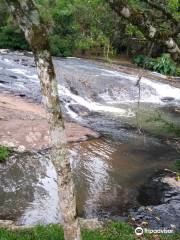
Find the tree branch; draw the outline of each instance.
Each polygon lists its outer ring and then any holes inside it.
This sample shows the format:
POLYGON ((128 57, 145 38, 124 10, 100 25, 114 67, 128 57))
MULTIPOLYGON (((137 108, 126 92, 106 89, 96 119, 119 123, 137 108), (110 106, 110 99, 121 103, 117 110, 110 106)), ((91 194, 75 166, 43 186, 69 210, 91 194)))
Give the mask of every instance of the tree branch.
POLYGON ((111 9, 115 11, 118 15, 124 18, 132 24, 132 25, 137 26, 139 30, 143 33, 146 38, 152 41, 158 42, 160 41, 167 47, 169 52, 172 54, 176 53, 180 56, 180 49, 176 42, 173 40, 174 33, 173 31, 163 32, 159 31, 156 26, 152 23, 142 11, 138 10, 135 9, 130 6, 126 0, 106 0, 106 2, 110 5, 111 9))
POLYGON ((179 23, 176 19, 172 14, 170 11, 160 4, 153 2, 155 1, 147 0, 142 0, 152 7, 162 12, 164 16, 165 15, 167 18, 167 19, 171 20, 175 25, 179 25, 179 23))

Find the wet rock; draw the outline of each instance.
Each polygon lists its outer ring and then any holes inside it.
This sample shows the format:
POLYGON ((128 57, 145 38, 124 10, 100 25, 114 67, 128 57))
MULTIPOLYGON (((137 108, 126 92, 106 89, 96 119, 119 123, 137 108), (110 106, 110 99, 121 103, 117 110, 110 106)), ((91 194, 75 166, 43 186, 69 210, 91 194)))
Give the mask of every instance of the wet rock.
POLYGON ((8 77, 15 79, 19 78, 18 77, 13 75, 11 75, 8 77))
POLYGON ((73 94, 78 95, 79 95, 77 90, 73 87, 70 87, 70 90, 73 94))
POLYGON ((23 94, 20 93, 19 95, 20 97, 25 98, 26 96, 27 95, 23 94))
POLYGON ((172 172, 168 171, 164 171, 155 175, 151 180, 141 187, 140 192, 138 198, 139 202, 145 204, 147 207, 141 207, 135 211, 131 211, 131 216, 136 222, 141 223, 146 220, 148 221, 148 227, 154 229, 165 228, 169 228, 173 225, 176 230, 180 230, 180 181, 176 181, 176 174, 172 172), (146 205, 151 204, 150 207, 146 205), (151 211, 148 210, 151 209, 151 211))
POLYGON ((0 220, 0 227, 3 228, 7 228, 13 225, 15 223, 11 220, 0 220))
POLYGON ((6 81, 2 80, 0 80, 1 85, 2 84, 6 83, 6 81))
POLYGON ((25 152, 26 149, 25 146, 21 145, 19 147, 18 145, 17 152, 21 153, 25 152))
POLYGON ((166 106, 162 108, 165 112, 170 113, 171 113, 175 116, 179 116, 180 114, 180 107, 178 106, 166 106))
POLYGON ((74 105, 70 105, 69 108, 74 112, 81 116, 87 116, 91 114, 90 109, 89 111, 86 107, 76 104, 72 104, 74 105))
POLYGON ((103 222, 98 220, 97 218, 87 219, 80 218, 79 220, 81 228, 86 229, 94 230, 97 229, 102 228, 104 224, 103 223, 103 222))
POLYGON ((10 53, 12 51, 9 49, 0 49, 0 53, 5 54, 6 53, 10 53))
POLYGON ((164 102, 174 101, 175 99, 172 97, 164 97, 160 99, 164 102))
POLYGON ((15 222, 19 225, 24 224, 32 225, 30 224, 44 223, 59 222, 58 199, 57 190, 56 175, 55 170, 50 160, 48 151, 31 152, 18 153, 14 153, 6 162, 7 163, 0 166, 0 219, 17 221, 15 222))
POLYGON ((160 176, 156 176, 152 179, 150 178, 145 184, 140 187, 139 192, 138 198, 138 202, 144 206, 151 205, 156 205, 160 204, 164 202, 166 192, 169 191, 170 191, 170 189, 169 185, 163 182, 162 181, 162 177, 160 176))

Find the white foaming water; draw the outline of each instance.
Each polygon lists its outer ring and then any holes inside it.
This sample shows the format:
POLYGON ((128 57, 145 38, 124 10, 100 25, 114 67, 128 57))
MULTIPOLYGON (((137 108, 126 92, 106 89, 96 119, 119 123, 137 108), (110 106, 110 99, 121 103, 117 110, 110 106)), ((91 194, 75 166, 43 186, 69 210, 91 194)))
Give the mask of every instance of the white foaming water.
POLYGON ((0 60, 0 62, 10 65, 12 65, 12 61, 11 61, 8 59, 1 57, 0 60))
POLYGON ((20 69, 15 68, 11 69, 6 69, 13 72, 19 74, 26 76, 27 76, 27 72, 28 74, 27 70, 23 69, 20 69))
POLYGON ((155 82, 146 78, 142 78, 142 83, 143 83, 151 87, 156 90, 156 92, 160 98, 167 97, 172 97, 177 100, 180 100, 180 89, 172 86, 168 84, 163 83, 155 82))
MULTIPOLYGON (((141 86, 144 85, 151 87, 155 92, 157 94, 144 94, 141 99, 141 102, 158 103, 163 103, 161 99, 165 97, 171 97, 175 99, 176 100, 180 100, 180 89, 172 86, 168 84, 155 81, 149 79, 144 77, 142 77, 141 82, 141 86)), ((101 75, 103 76, 114 77, 119 77, 124 79, 122 80, 126 80, 126 79, 131 81, 135 84, 137 82, 138 78, 138 76, 136 76, 129 74, 113 71, 102 69, 103 71, 101 75)), ((117 99, 121 102, 131 102, 136 101, 136 99, 130 100, 126 99, 122 99, 121 96, 118 98, 117 99)), ((106 94, 106 96, 102 94, 102 98, 104 99, 108 99, 109 98, 109 103, 115 103, 115 100, 110 99, 106 94)), ((164 74, 163 76, 162 74, 163 78, 165 78, 164 74)), ((158 75, 160 74, 155 74, 158 75)))
MULTIPOLYGON (((138 97, 137 97, 133 99, 128 99, 128 97, 126 93, 122 93, 120 94, 116 92, 113 92, 113 98, 109 95, 108 91, 105 92, 100 94, 99 97, 103 100, 110 104, 125 103, 134 103, 138 102, 138 97)), ((140 102, 145 103, 150 103, 159 104, 163 103, 159 97, 159 96, 151 94, 153 95, 146 95, 145 93, 143 97, 141 93, 141 98, 140 102)))
MULTIPOLYGON (((163 83, 159 82, 143 77, 140 81, 142 88, 141 102, 160 104, 166 104, 162 100, 162 98, 167 97, 172 97, 176 101, 180 101, 180 89, 172 86, 167 83, 163 83)), ((82 97, 71 93, 69 89, 63 87, 59 87, 60 94, 62 94, 70 97, 74 103, 80 104, 90 110, 90 111, 105 112, 113 113, 121 116, 125 116, 130 117, 135 115, 129 110, 123 109, 116 107, 104 105, 82 97)), ((89 66, 84 65, 88 68, 96 70, 99 70, 100 74, 94 73, 95 78, 100 76, 116 78, 121 80, 125 82, 126 80, 131 81, 135 89, 135 85, 138 79, 138 75, 134 75, 117 71, 109 70, 97 66, 89 66)), ((16 63, 13 61, 3 57, 0 57, 0 62, 7 64, 7 70, 24 77, 28 78, 32 82, 38 82, 39 83, 37 75, 32 69, 28 68, 18 68, 16 63)), ((108 91, 100 95, 100 97, 110 104, 127 103, 131 103, 139 100, 128 96, 129 94, 125 91, 121 92, 121 94, 113 90, 113 97, 108 96, 108 91)), ((71 114, 73 118, 77 118, 79 116, 70 110, 66 104, 67 111, 71 114)), ((166 76, 156 73, 152 74, 160 76, 163 78, 166 76)), ((18 87, 23 87, 23 84, 17 83, 18 87)))
POLYGON ((70 97, 74 102, 75 103, 85 107, 91 111, 102 112, 108 112, 116 114, 120 116, 132 117, 136 115, 129 109, 127 110, 119 108, 109 106, 100 104, 96 102, 94 102, 89 99, 85 99, 80 96, 74 94, 68 89, 63 86, 58 85, 60 86, 58 86, 60 96, 61 95, 64 95, 70 97))
POLYGON ((101 75, 101 76, 112 77, 117 77, 124 78, 128 80, 137 81, 136 76, 131 75, 129 74, 116 71, 108 70, 104 69, 100 69, 102 70, 101 75))
POLYGON ((4 59, 5 62, 9 64, 13 64, 12 63, 9 59, 4 59))
POLYGON ((38 77, 37 74, 30 74, 32 73, 28 70, 21 68, 22 69, 16 68, 12 68, 14 69, 6 69, 17 74, 19 74, 25 76, 27 78, 28 78, 33 82, 37 82, 38 81, 38 77))

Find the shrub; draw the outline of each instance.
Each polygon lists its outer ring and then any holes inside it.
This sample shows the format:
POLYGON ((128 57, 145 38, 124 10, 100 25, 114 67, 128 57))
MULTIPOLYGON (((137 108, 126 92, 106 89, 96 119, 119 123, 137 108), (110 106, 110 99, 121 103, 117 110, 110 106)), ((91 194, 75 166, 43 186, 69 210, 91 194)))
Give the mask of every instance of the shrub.
POLYGON ((61 37, 57 35, 54 35, 50 37, 50 43, 51 51, 52 55, 57 56, 65 57, 70 56, 72 56, 75 46, 72 40, 71 42, 71 39, 65 38, 61 38, 61 37))
POLYGON ((9 156, 11 151, 6 147, 0 146, 0 162, 4 162, 9 156))
POLYGON ((176 66, 172 59, 171 60, 170 54, 161 54, 163 55, 155 60, 155 64, 153 66, 153 70, 158 72, 162 74, 171 75, 175 75, 176 73, 176 66))
POLYGON ((144 68, 150 70, 158 72, 162 74, 169 75, 180 76, 180 71, 178 67, 176 66, 175 62, 171 59, 170 54, 162 54, 161 57, 155 58, 148 57, 143 55, 139 55, 134 57, 133 60, 136 65, 144 68))
POLYGON ((12 25, 8 25, 0 28, 0 48, 17 49, 24 50, 28 50, 29 48, 27 43, 24 37, 24 36, 21 31, 14 26, 12 25))

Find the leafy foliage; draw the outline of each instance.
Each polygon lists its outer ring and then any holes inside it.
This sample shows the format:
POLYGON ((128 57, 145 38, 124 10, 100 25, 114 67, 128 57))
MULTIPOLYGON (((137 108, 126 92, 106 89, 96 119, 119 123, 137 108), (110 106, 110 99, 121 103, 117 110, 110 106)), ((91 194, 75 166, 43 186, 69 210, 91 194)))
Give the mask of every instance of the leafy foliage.
POLYGON ((180 21, 179 9, 180 11, 179 7, 180 9, 180 4, 179 0, 168 0, 167 3, 167 9, 169 9, 176 18, 178 20, 179 19, 180 21))
MULTIPOLYGON (((43 0, 36 0, 36 3, 45 22, 49 31, 51 51, 53 55, 64 56, 70 56, 75 53, 80 54, 84 54, 89 52, 95 55, 103 55, 109 57, 106 55, 112 55, 117 52, 119 53, 123 49, 127 47, 127 43, 126 39, 129 37, 138 36, 143 36, 137 29, 123 21, 111 10, 104 0, 92 0, 88 1, 80 0, 63 0, 59 1, 43 0)), ((27 49, 28 47, 22 34, 14 24, 12 19, 8 13, 7 8, 3 0, 0 0, 0 19, 2 15, 2 21, 0 21, 0 48, 23 49, 27 49)))
MULTIPOLYGON (((35 0, 36 3, 49 31, 51 51, 53 55, 62 56, 69 56, 89 53, 97 56, 101 55, 107 58, 116 54, 126 53, 132 55, 144 52, 143 50, 147 48, 148 44, 144 43, 144 35, 138 28, 129 23, 127 20, 120 17, 111 9, 105 0, 90 0, 86 1, 82 0, 61 0, 56 1, 48 0, 35 0)), ((0 48, 22 49, 23 50, 28 49, 28 46, 21 32, 14 23, 12 18, 11 18, 4 0, 0 0, 0 48)), ((175 28, 172 23, 171 19, 167 19, 162 12, 154 8, 147 4, 147 1, 133 0, 127 1, 128 5, 132 7, 139 12, 144 12, 152 22, 154 26, 160 29, 165 34, 171 32, 171 30, 175 28)), ((172 0, 168 1, 160 0, 151 0, 157 3, 164 6, 177 21, 179 20, 179 11, 178 0, 172 0)), ((163 63, 159 63, 158 70, 156 71, 165 72, 171 72, 174 70, 163 68, 163 63)))
POLYGON ((0 28, 0 48, 18 49, 22 50, 26 50, 28 49, 28 45, 23 35, 19 29, 12 25, 8 25, 0 28))
POLYGON ((169 75, 173 75, 180 76, 179 74, 179 70, 176 66, 176 65, 172 59, 171 60, 170 54, 169 54, 165 53, 167 54, 162 54, 161 57, 155 58, 157 59, 149 57, 142 55, 135 56, 133 60, 136 65, 142 67, 146 69, 151 70, 158 72, 162 74, 169 75))
POLYGON ((0 162, 4 162, 10 155, 11 151, 6 147, 0 146, 0 162))

